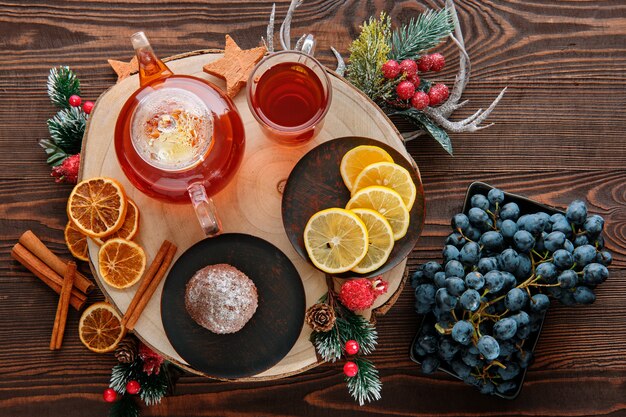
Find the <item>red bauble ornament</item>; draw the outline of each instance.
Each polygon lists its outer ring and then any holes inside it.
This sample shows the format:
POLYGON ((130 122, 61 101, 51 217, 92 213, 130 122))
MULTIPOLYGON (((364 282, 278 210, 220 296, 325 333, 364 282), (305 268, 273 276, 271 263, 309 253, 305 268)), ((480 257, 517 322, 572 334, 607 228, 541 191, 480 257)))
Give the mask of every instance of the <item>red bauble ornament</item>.
POLYGON ((365 310, 371 307, 377 297, 381 294, 387 291, 387 283, 378 277, 372 280, 364 278, 354 279, 345 282, 342 286, 338 296, 339 300, 344 306, 352 311, 358 311, 365 310))
POLYGON ((409 59, 405 59, 400 63, 400 67, 401 71, 409 77, 414 75, 417 73, 418 67, 417 63, 413 60, 409 59))
POLYGON ((389 60, 383 64, 381 69, 384 77, 388 79, 392 79, 396 78, 399 74, 401 70, 400 65, 394 60, 389 60))
POLYGON ((161 366, 163 364, 164 358, 158 354, 154 352, 144 344, 140 342, 139 351, 139 356, 143 362, 143 370, 148 376, 153 374, 159 375, 161 366))
POLYGON ((418 88, 421 82, 419 75, 417 73, 411 76, 407 76, 407 78, 406 79, 412 83, 417 88, 418 88))
POLYGON ((440 71, 444 68, 445 64, 445 58, 442 54, 438 53, 435 53, 430 55, 431 60, 432 62, 430 70, 436 72, 440 71))
POLYGON ((56 166, 52 168, 51 176, 55 178, 55 182, 60 183, 64 182, 67 183, 76 184, 80 165, 80 154, 76 154, 68 157, 64 160, 61 165, 56 166))
POLYGON ((347 340, 345 344, 345 349, 346 353, 350 355, 354 355, 358 353, 360 348, 359 343, 355 340, 347 340))
POLYGON ((353 377, 358 374, 359 369, 357 364, 355 362, 349 361, 344 364, 343 370, 344 374, 348 377, 353 377))
POLYGON ((448 87, 444 84, 434 84, 430 89, 429 93, 428 93, 430 101, 430 106, 435 106, 441 104, 446 101, 449 96, 449 91, 448 87))
POLYGON ((111 403, 116 401, 117 399, 117 393, 114 389, 110 388, 108 388, 104 390, 103 395, 103 399, 107 402, 111 403))
POLYGON ((126 392, 127 392, 132 395, 138 394, 141 389, 141 386, 139 382, 135 380, 130 380, 126 385, 126 392))
POLYGON ((404 80, 399 83, 396 88, 396 93, 399 99, 403 100, 407 100, 409 99, 414 95, 415 91, 415 85, 411 82, 407 80, 404 80))
POLYGON ((417 63, 419 71, 422 72, 426 72, 430 70, 432 66, 432 59, 430 55, 424 55, 419 59, 417 63))
POLYGON ((411 106, 419 110, 423 110, 424 109, 429 105, 430 101, 428 94, 425 93, 421 91, 417 91, 414 95, 411 100, 411 106))
POLYGON ((86 114, 90 114, 94 106, 94 103, 91 101, 86 101, 83 105, 83 110, 86 114))
POLYGON ((76 107, 80 106, 81 102, 82 101, 80 96, 76 95, 73 95, 69 97, 68 102, 72 107, 76 107))

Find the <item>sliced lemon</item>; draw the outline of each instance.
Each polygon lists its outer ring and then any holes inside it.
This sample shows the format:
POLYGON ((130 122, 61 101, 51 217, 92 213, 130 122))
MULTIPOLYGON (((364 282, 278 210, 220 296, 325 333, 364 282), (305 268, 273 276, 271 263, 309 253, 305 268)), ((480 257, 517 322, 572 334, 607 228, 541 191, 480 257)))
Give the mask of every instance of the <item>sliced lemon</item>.
POLYGON ((353 186, 352 195, 359 190, 369 186, 378 185, 390 188, 397 192, 402 198, 408 210, 410 211, 416 198, 416 187, 408 170, 401 166, 394 163, 384 162, 378 162, 365 167, 355 180, 353 186))
POLYGON ((380 214, 372 209, 360 208, 350 210, 354 213, 363 221, 367 228, 369 247, 366 255, 360 263, 355 267, 351 271, 363 274, 371 272, 381 267, 387 260, 394 246, 394 238, 393 231, 388 221, 380 214))
POLYGON ((365 167, 377 162, 393 162, 392 157, 383 149, 376 146, 362 145, 354 148, 347 152, 343 157, 340 166, 340 170, 342 178, 347 188, 352 191, 354 182, 357 177, 365 167))
POLYGON ((357 266, 366 255, 368 250, 368 234, 366 226, 358 216, 350 211, 339 208, 331 208, 315 213, 309 220, 304 231, 304 242, 308 255, 315 266, 326 273, 333 274, 346 272, 357 266))
POLYGON ((410 220, 410 216, 401 196, 395 191, 389 188, 381 186, 372 186, 361 189, 355 193, 347 204, 346 209, 351 210, 355 208, 368 208, 376 211, 386 218, 392 228, 394 236, 394 240, 398 240, 406 235, 410 220))

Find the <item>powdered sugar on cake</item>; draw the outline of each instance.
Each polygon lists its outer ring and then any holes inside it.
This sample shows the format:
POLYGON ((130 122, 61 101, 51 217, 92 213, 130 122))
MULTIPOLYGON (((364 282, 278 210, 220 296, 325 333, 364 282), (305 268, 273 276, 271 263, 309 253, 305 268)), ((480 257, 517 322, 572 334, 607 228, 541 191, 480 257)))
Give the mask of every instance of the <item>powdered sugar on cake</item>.
POLYGON ((242 329, 254 314, 258 305, 258 299, 257 290, 253 282, 242 272, 229 264, 217 264, 205 267, 195 273, 186 285, 185 305, 188 312, 197 323, 211 331, 220 334, 234 333, 242 329))

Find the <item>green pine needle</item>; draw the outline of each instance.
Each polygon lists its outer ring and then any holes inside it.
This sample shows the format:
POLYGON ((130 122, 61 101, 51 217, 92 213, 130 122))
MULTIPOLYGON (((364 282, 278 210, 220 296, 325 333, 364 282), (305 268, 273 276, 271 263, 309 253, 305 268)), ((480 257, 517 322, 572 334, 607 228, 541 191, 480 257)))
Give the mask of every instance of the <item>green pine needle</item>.
POLYGON ((57 146, 70 155, 76 154, 81 151, 82 140, 86 126, 86 114, 79 108, 71 107, 69 108, 60 110, 54 117, 47 122, 51 139, 57 146))
POLYGON ((141 388, 139 395, 140 399, 148 406, 156 404, 160 402, 163 396, 165 396, 170 388, 171 380, 169 377, 169 365, 165 363, 161 366, 159 374, 153 373, 151 376, 143 372, 143 362, 139 359, 134 362, 129 364, 121 363, 113 367, 110 382, 110 387, 120 394, 126 394, 126 384, 131 380, 135 380, 140 383, 141 388))
POLYGON ((351 396, 362 406, 367 402, 380 399, 381 397, 382 384, 379 377, 378 371, 375 367, 372 362, 366 359, 357 357, 352 360, 358 365, 358 373, 353 377, 346 377, 346 379, 348 390, 351 396))
POLYGON ((66 66, 51 68, 47 82, 47 86, 48 94, 53 104, 62 109, 70 108, 69 101, 69 97, 73 95, 80 95, 80 81, 72 70, 66 66))
POLYGON ((429 10, 421 14, 415 19, 412 18, 408 24, 396 29, 391 37, 391 58, 399 62, 405 59, 418 59, 422 53, 436 46, 446 37, 450 35, 454 27, 451 14, 448 9, 444 8, 437 11, 429 10))
POLYGON ((349 64, 347 68, 347 77, 350 82, 374 101, 381 102, 389 98, 393 90, 393 80, 386 80, 382 74, 382 65, 387 61, 390 50, 391 23, 389 18, 385 13, 381 13, 379 20, 372 17, 361 26, 361 32, 358 38, 354 40, 349 48, 350 54, 349 64))
POLYGON ((337 317, 336 323, 341 339, 341 344, 344 345, 347 340, 356 340, 359 345, 361 353, 367 355, 374 351, 377 343, 377 332, 373 324, 360 315, 353 313, 343 306, 337 301, 338 305, 337 308, 342 310, 341 315, 337 317))
POLYGON ((140 417, 140 408, 133 396, 125 394, 117 401, 113 404, 111 408, 109 413, 109 417, 140 417))
POLYGON ((47 163, 51 166, 57 166, 61 164, 69 155, 55 143, 49 139, 43 139, 39 141, 40 146, 45 150, 47 157, 47 163))
POLYGON ((343 351, 343 347, 337 331, 337 326, 335 325, 329 332, 316 332, 312 333, 311 338, 316 350, 325 362, 334 362, 342 357, 343 351))

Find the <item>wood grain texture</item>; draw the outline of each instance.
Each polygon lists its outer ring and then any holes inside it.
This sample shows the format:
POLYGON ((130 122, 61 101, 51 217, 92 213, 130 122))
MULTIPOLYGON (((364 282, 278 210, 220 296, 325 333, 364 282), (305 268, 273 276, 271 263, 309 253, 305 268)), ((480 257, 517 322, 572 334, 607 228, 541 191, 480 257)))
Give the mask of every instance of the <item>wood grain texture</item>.
MULTIPOLYGON (((610 279, 597 290, 598 300, 593 306, 577 308, 554 306, 548 315, 536 353, 538 358, 529 372, 521 396, 513 402, 485 397, 444 375, 424 376, 408 358, 408 349, 418 323, 411 292, 405 290, 387 316, 377 319, 381 345, 372 357, 380 369, 384 384, 382 401, 363 407, 355 406, 347 394, 338 365, 324 365, 297 376, 272 382, 226 383, 193 376, 181 377, 176 395, 145 411, 145 416, 435 416, 626 416, 626 139, 626 4, 621 0, 565 0, 557 2, 538 0, 457 0, 457 6, 473 66, 472 77, 464 96, 472 101, 455 118, 488 104, 501 88, 509 84, 507 94, 490 119, 497 125, 477 133, 452 135, 456 157, 450 158, 434 141, 422 137, 407 146, 420 168, 427 198, 426 229, 408 262, 411 268, 426 260, 438 259, 451 215, 461 208, 464 191, 471 181, 480 180, 561 208, 575 198, 587 198, 592 211, 605 215, 607 245, 615 254, 610 279)), ((106 58, 129 59, 128 36, 140 27, 148 29, 156 51, 161 57, 196 49, 223 47, 223 34, 229 31, 242 47, 254 47, 263 33, 272 2, 227 1, 149 2, 145 0, 121 1, 39 1, 0 2, 0 147, 0 364, 0 415, 13 417, 106 415, 109 406, 100 399, 115 361, 111 355, 94 355, 81 346, 76 331, 79 314, 70 311, 63 350, 50 353, 47 348, 57 297, 9 257, 10 248, 25 229, 32 229, 57 255, 70 256, 63 243, 66 199, 71 187, 53 183, 37 140, 47 136, 45 121, 55 112, 45 95, 45 78, 51 65, 68 64, 77 70, 83 82, 83 97, 94 99, 116 81, 106 62, 106 58)), ((319 35, 318 55, 327 65, 334 65, 328 46, 333 45, 343 53, 366 16, 388 9, 395 21, 405 21, 426 6, 441 6, 442 0, 399 1, 383 0, 307 0, 294 21, 293 37, 307 30, 319 35)), ((450 63, 437 79, 452 82, 457 55, 450 45, 441 49, 450 63)), ((289 0, 276 1, 278 17, 285 15, 289 0)), ((89 301, 101 300, 101 294, 92 294, 89 301)))

